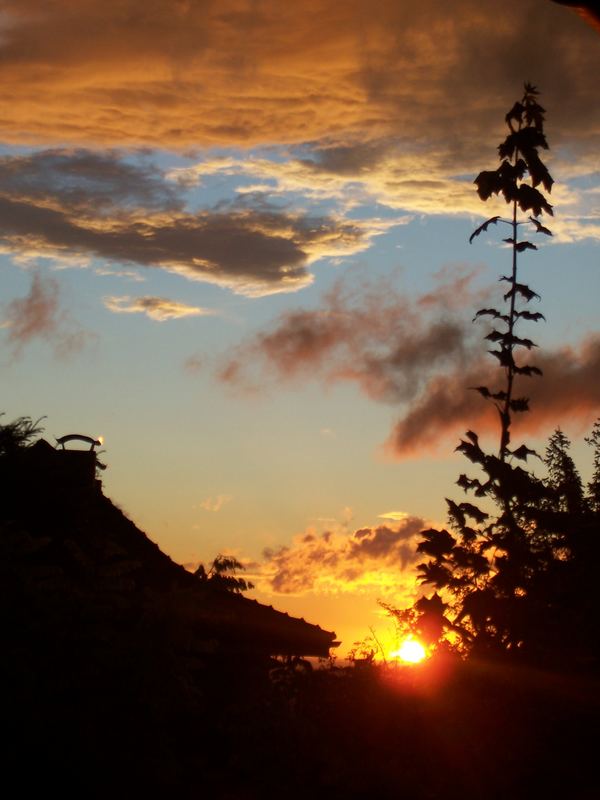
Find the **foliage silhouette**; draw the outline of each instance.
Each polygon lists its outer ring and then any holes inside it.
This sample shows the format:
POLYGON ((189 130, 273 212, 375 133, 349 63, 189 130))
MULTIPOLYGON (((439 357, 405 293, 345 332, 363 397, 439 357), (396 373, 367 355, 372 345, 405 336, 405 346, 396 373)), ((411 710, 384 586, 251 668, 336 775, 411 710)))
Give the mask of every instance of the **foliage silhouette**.
POLYGON ((475 386, 481 396, 496 407, 500 425, 498 455, 485 452, 475 431, 468 430, 456 449, 483 472, 482 478, 461 474, 456 483, 477 502, 457 502, 447 498, 449 521, 453 532, 432 529, 423 531, 417 550, 427 558, 418 568, 421 581, 437 590, 432 596, 419 599, 411 609, 386 608, 404 631, 418 634, 427 641, 454 647, 465 654, 520 658, 539 663, 559 662, 564 658, 582 664, 598 658, 598 643, 588 633, 597 620, 598 602, 593 589, 594 565, 598 553, 598 477, 600 473, 600 428, 597 424, 590 440, 596 451, 596 472, 589 492, 595 503, 586 503, 580 478, 568 451, 570 442, 559 429, 552 435, 546 452, 547 480, 539 479, 518 463, 539 455, 525 444, 512 445, 513 416, 529 411, 529 398, 516 392, 521 379, 541 376, 541 370, 521 354, 536 347, 535 342, 520 334, 521 323, 544 320, 542 313, 528 308, 540 296, 519 278, 520 255, 538 247, 520 233, 525 226, 535 235, 552 236, 551 231, 536 218, 544 213, 552 215, 552 207, 540 189, 550 192, 554 181, 537 151, 549 148, 544 133, 544 115, 535 86, 526 83, 523 95, 505 115, 509 133, 498 148, 500 166, 495 170, 481 172, 474 181, 483 202, 494 194, 503 197, 512 210, 509 220, 493 215, 472 233, 470 242, 494 225, 507 224, 511 234, 503 240, 511 249, 511 272, 499 278, 509 286, 503 297, 506 308, 481 308, 473 319, 490 318, 492 325, 485 337, 494 347, 489 351, 503 372, 503 383, 497 387, 475 386), (567 655, 562 644, 566 637, 573 645, 567 655))
POLYGON ((216 556, 208 571, 201 562, 194 572, 195 577, 212 589, 236 593, 241 593, 254 588, 254 584, 236 575, 239 570, 245 570, 245 566, 234 557, 220 554, 216 556))
POLYGON ((585 501, 582 481, 574 462, 569 453, 571 442, 561 429, 557 428, 550 438, 546 449, 545 460, 548 472, 547 482, 554 490, 556 494, 554 501, 559 510, 575 514, 581 514, 585 505, 585 501))
POLYGON ((600 420, 597 420, 589 437, 585 437, 585 441, 594 449, 593 474, 588 486, 588 502, 591 510, 600 513, 600 420))
MULTIPOLYGON (((21 449, 31 444, 34 439, 40 435, 43 430, 39 423, 46 417, 41 417, 34 422, 29 416, 22 416, 6 424, 0 424, 0 457, 13 455, 21 449)), ((0 417, 4 416, 4 413, 0 413, 0 417)))

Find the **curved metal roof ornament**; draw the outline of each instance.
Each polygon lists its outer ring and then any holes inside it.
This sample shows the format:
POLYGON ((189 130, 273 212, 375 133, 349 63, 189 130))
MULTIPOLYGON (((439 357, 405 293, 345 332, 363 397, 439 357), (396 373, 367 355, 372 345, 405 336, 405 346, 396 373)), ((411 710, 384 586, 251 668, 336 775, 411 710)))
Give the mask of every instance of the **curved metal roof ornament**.
POLYGON ((95 447, 103 444, 102 437, 95 439, 92 437, 80 434, 69 434, 56 438, 57 446, 61 446, 63 450, 66 449, 65 444, 71 441, 81 441, 90 445, 90 451, 94 451, 95 447))

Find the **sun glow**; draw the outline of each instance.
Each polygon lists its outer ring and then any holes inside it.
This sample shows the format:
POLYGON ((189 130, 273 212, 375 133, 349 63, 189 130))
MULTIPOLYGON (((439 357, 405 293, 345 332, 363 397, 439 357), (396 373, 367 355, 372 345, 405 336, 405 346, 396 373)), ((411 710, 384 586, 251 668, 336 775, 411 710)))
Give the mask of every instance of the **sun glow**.
POLYGON ((400 648, 390 653, 390 658, 395 658, 407 663, 414 664, 419 663, 425 659, 427 655, 425 648, 418 640, 410 638, 403 641, 400 648))

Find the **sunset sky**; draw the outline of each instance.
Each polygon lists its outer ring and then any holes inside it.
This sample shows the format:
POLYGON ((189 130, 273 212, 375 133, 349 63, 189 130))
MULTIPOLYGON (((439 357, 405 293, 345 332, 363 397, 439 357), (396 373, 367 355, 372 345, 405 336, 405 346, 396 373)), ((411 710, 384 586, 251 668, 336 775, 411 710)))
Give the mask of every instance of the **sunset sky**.
POLYGON ((5 0, 0 5, 0 358, 5 418, 45 415, 46 439, 74 432, 105 437, 105 492, 174 559, 191 566, 226 551, 243 561, 257 587, 251 596, 337 632, 346 649, 356 639, 386 627, 376 600, 403 605, 415 598, 416 535, 425 524, 446 522, 444 496, 461 496, 454 482, 466 465, 452 450, 466 427, 495 434, 489 407, 467 387, 483 384, 494 365, 485 356, 485 324, 470 324, 476 308, 502 300, 498 280, 510 258, 493 227, 469 245, 469 234, 484 218, 507 211, 504 203, 480 203, 472 182, 479 171, 497 167, 496 145, 505 137, 504 116, 528 81, 540 88, 550 149, 543 157, 554 178, 552 236, 522 258, 523 279, 539 292, 546 321, 527 330, 542 347, 536 357, 546 376, 527 385, 533 408, 518 431, 538 448, 557 424, 577 442, 573 451, 585 477, 592 459, 582 439, 600 413, 600 101, 600 35, 571 10, 544 0, 379 0, 307 0, 289 4, 264 0, 5 0))

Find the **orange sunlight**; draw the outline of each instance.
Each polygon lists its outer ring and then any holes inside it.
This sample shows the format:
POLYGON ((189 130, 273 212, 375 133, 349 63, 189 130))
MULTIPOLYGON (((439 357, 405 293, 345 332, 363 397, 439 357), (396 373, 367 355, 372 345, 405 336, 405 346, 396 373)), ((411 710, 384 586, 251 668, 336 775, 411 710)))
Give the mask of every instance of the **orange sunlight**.
POLYGON ((390 658, 394 659, 398 659, 408 664, 417 664, 424 660, 427 656, 426 648, 417 640, 412 638, 407 638, 402 643, 400 647, 389 654, 390 658))

